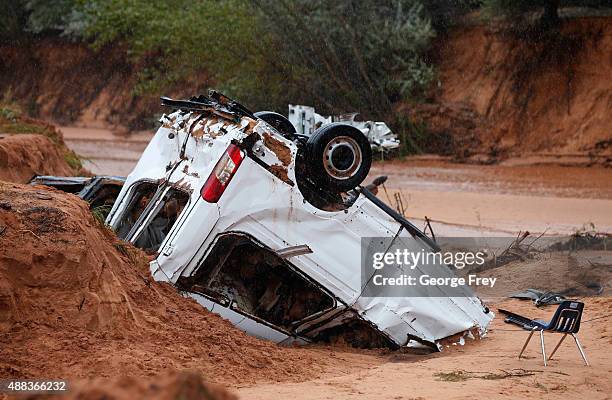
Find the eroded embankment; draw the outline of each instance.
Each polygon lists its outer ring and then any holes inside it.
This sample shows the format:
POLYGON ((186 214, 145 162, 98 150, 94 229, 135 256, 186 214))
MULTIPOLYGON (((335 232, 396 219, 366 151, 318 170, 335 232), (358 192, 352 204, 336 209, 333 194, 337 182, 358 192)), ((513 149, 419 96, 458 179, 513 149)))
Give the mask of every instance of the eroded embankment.
POLYGON ((439 41, 435 57, 439 59, 439 86, 434 90, 432 103, 401 109, 423 123, 426 129, 438 135, 439 139, 432 150, 463 158, 479 154, 489 160, 532 153, 552 153, 565 156, 581 155, 588 157, 595 163, 610 163, 612 159, 612 65, 612 17, 591 17, 564 20, 558 30, 549 32, 524 32, 520 35, 494 29, 488 26, 457 27, 439 41))
POLYGON ((34 175, 73 175, 74 171, 66 162, 63 158, 58 147, 47 137, 40 135, 32 135, 28 134, 5 137, 0 140, 0 180, 15 182, 28 182, 34 175))
MULTIPOLYGON (((23 41, 17 44, 0 44, 0 93, 18 103, 32 115, 66 125, 85 125, 91 127, 109 127, 119 131, 148 128, 156 123, 156 115, 160 114, 159 101, 160 94, 147 92, 135 95, 140 75, 147 67, 141 63, 137 63, 126 56, 125 46, 118 44, 109 45, 95 51, 85 43, 74 42, 60 38, 44 38, 39 40, 23 41)), ((163 94, 182 97, 204 91, 209 81, 205 73, 185 79, 163 94)))
POLYGON ((0 182, 0 376, 7 378, 61 377, 66 379, 89 378, 150 377, 168 370, 194 369, 212 381, 233 384, 266 381, 301 381, 319 376, 325 368, 338 362, 338 357, 302 348, 283 348, 247 335, 219 316, 208 312, 192 300, 182 297, 172 286, 152 281, 149 276, 148 265, 143 253, 120 241, 92 217, 86 203, 75 196, 41 186, 27 186, 0 182))
POLYGON ((87 171, 83 170, 80 160, 73 151, 69 150, 65 144, 61 132, 54 126, 49 123, 23 116, 17 108, 0 105, 0 180, 22 183, 27 183, 34 175, 88 175, 87 171))

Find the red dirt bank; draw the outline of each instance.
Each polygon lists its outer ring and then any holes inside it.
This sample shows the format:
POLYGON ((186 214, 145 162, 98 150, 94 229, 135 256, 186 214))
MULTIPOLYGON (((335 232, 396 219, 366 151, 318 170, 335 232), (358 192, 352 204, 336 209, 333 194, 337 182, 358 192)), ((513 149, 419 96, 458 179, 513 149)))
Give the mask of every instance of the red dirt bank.
POLYGON ((34 175, 89 175, 88 171, 83 170, 79 158, 65 146, 61 132, 57 130, 55 126, 45 122, 22 116, 19 111, 11 107, 6 107, 0 104, 0 180, 22 183, 27 183, 34 175))
POLYGON ((559 31, 546 41, 539 42, 534 38, 530 39, 533 47, 528 47, 506 33, 491 30, 488 26, 459 27, 440 40, 438 48, 440 86, 434 94, 434 103, 417 106, 410 114, 422 120, 430 130, 447 138, 447 148, 439 149, 460 157, 483 153, 492 158, 533 153, 578 154, 591 157, 594 162, 612 162, 612 71, 612 17, 596 18, 578 18, 565 21, 559 31))

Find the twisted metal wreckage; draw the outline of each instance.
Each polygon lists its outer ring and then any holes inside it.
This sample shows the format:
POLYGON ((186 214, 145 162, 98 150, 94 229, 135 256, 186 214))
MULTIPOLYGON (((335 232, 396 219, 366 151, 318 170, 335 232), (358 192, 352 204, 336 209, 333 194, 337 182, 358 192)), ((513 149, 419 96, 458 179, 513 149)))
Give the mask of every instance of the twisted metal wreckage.
MULTIPOLYGON (((438 245, 360 184, 368 173, 371 160, 370 146, 358 129, 340 123, 324 125, 308 137, 296 133, 289 122, 273 113, 254 113, 217 92, 211 91, 208 95, 185 100, 162 99, 162 104, 176 110, 160 119, 162 124, 123 186, 106 220, 119 237, 155 255, 149 266, 154 279, 169 282, 208 309, 223 316, 248 333, 280 343, 342 340, 359 347, 427 346, 440 350, 443 339, 462 340, 461 336, 483 336, 493 315, 468 288, 459 296, 443 287, 415 287, 404 297, 365 297, 361 274, 362 237, 388 238, 396 245, 411 249, 424 248, 436 251, 438 245)), ((428 265, 424 273, 435 269, 447 274, 451 270, 445 265, 428 265)))

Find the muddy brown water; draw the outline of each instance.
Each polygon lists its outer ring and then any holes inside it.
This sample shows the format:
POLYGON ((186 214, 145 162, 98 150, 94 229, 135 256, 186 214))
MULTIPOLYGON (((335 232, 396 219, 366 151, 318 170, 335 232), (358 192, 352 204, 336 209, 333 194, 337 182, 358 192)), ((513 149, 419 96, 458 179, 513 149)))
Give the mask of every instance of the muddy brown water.
POLYGON ((612 232, 612 169, 601 167, 570 167, 554 165, 475 165, 459 164, 437 159, 409 160, 374 163, 368 180, 380 175, 387 175, 386 191, 380 191, 379 196, 392 205, 396 207, 395 193, 399 191, 407 216, 422 220, 427 216, 434 221, 440 235, 469 236, 503 235, 527 230, 534 233, 561 234, 570 234, 582 229, 612 232))
POLYGON ((612 199, 612 169, 600 166, 580 167, 552 165, 476 165, 453 163, 433 158, 422 160, 418 159, 403 161, 375 162, 371 170, 370 177, 385 175, 389 176, 388 186, 398 189, 411 189, 440 191, 486 193, 557 197, 568 197, 602 199, 612 199))
POLYGON ((104 175, 127 176, 133 169, 150 140, 153 136, 153 132, 138 132, 129 136, 114 135, 110 129, 75 127, 60 127, 67 145, 84 159, 84 167, 96 174, 104 175))
MULTIPOLYGON (((387 175, 386 192, 382 191, 378 195, 391 206, 396 206, 394 192, 400 192, 404 205, 405 213, 419 227, 423 228, 425 215, 433 220, 434 229, 438 235, 470 236, 503 235, 520 231, 545 232, 552 234, 570 234, 584 227, 604 232, 612 232, 612 169, 601 167, 579 167, 552 165, 503 165, 473 165, 452 163, 435 157, 427 157, 374 163, 366 183, 378 175, 387 175)), ((126 176, 132 170, 152 136, 153 132, 141 132, 128 136, 118 136, 106 129, 74 127, 62 127, 66 143, 85 159, 85 167, 97 174, 126 176)))

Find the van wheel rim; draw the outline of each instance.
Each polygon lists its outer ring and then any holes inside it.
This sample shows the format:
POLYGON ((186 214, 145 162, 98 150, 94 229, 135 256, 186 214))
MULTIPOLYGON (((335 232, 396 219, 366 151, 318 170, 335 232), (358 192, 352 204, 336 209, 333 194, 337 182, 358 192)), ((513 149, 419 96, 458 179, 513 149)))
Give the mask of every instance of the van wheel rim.
POLYGON ((323 155, 323 163, 326 171, 332 178, 340 180, 345 180, 354 176, 361 166, 363 158, 361 148, 355 139, 347 136, 340 136, 335 138, 327 144, 326 149, 323 155))

